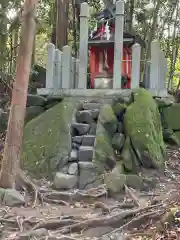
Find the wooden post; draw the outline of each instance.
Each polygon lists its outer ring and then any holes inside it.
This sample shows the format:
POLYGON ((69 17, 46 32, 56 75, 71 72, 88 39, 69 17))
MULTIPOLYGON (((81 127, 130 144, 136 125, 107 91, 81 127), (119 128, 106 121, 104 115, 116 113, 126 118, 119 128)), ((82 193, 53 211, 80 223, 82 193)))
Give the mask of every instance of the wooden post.
POLYGON ((141 46, 137 43, 133 45, 132 50, 132 76, 131 85, 131 89, 139 88, 140 76, 140 68, 141 52, 141 46))
POLYGON ((160 48, 159 43, 157 40, 153 40, 155 41, 152 41, 151 46, 151 58, 150 75, 150 79, 149 88, 152 89, 156 89, 156 90, 158 89, 159 77, 159 68, 160 54, 160 50, 159 52, 160 48))
POLYGON ((114 60, 113 77, 113 89, 121 89, 121 82, 122 68, 123 50, 123 40, 124 22, 124 1, 122 0, 116 2, 116 8, 115 27, 115 35, 114 42, 115 40, 114 47, 114 60))
POLYGON ((62 65, 62 87, 63 89, 67 89, 72 88, 71 77, 71 61, 72 63, 71 54, 71 47, 67 46, 64 46, 63 48, 62 65))
POLYGON ((84 3, 81 4, 80 23, 80 36, 79 55, 79 75, 78 88, 82 89, 86 89, 87 87, 87 75, 88 57, 88 19, 89 11, 88 4, 84 2, 84 3))
POLYGON ((54 70, 54 66, 55 50, 55 45, 51 43, 49 43, 47 48, 48 48, 47 66, 46 67, 46 88, 53 88, 54 70))
POLYGON ((61 62, 62 63, 61 59, 62 53, 59 49, 56 49, 55 52, 54 68, 54 73, 53 84, 53 88, 56 89, 60 89, 62 86, 62 66, 61 62))
POLYGON ((17 59, 16 76, 15 81, 13 85, 11 105, 6 136, 3 158, 1 166, 0 181, 0 187, 5 188, 15 188, 16 177, 20 175, 20 152, 22 145, 23 134, 24 124, 24 119, 26 108, 27 95, 29 78, 31 62, 33 46, 35 31, 36 22, 35 21, 36 13, 36 9, 38 2, 37 0, 25 0, 22 16, 22 22, 20 38, 20 43, 18 55, 17 59))

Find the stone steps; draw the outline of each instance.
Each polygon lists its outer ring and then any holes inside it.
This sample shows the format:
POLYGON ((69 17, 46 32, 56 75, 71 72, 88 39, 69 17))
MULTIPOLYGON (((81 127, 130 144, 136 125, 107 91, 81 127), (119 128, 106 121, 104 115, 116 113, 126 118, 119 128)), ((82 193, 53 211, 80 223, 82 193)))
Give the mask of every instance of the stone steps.
POLYGON ((84 102, 76 109, 75 114, 75 118, 71 125, 71 135, 72 139, 71 150, 69 154, 68 161, 62 172, 58 172, 55 177, 56 181, 55 180, 56 186, 60 189, 70 189, 70 186, 76 187, 82 189, 87 185, 94 181, 95 177, 93 174, 94 165, 92 162, 96 132, 97 122, 100 110, 102 104, 95 102, 84 102), (68 181, 71 183, 63 183, 58 185, 60 180, 63 181, 68 181), (75 180, 74 185, 72 184, 75 180))

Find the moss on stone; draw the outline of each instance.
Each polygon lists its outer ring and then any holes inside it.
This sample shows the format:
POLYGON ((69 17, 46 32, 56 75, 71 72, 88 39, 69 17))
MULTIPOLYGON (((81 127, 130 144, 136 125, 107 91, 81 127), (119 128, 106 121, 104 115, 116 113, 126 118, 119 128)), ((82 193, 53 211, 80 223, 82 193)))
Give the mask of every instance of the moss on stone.
POLYGON ((119 115, 120 112, 124 112, 127 107, 127 105, 125 104, 120 103, 116 103, 116 104, 112 106, 112 108, 116 116, 119 115))
POLYGON ((25 126, 24 133, 23 147, 22 148, 21 162, 24 168, 37 177, 52 177, 53 171, 55 171, 58 163, 66 156, 68 155, 71 146, 70 125, 72 121, 72 118, 75 107, 75 101, 69 98, 69 101, 60 103, 45 112, 36 118, 31 121, 25 126))
POLYGON ((124 187, 124 184, 126 184, 126 176, 127 175, 123 174, 123 167, 121 162, 118 162, 117 166, 111 171, 113 172, 108 172, 104 174, 104 184, 105 184, 107 188, 110 193, 118 193, 122 191, 124 187))
POLYGON ((139 155, 141 159, 142 164, 146 164, 150 167, 154 167, 158 168, 164 165, 164 161, 165 151, 165 147, 163 139, 162 129, 160 115, 156 104, 149 92, 141 88, 134 91, 134 101, 127 109, 124 118, 125 130, 125 134, 131 138, 131 141, 135 150, 140 153, 139 155), (148 158, 148 163, 144 163, 148 158))
POLYGON ((180 103, 176 103, 171 106, 163 109, 164 116, 167 122, 169 128, 174 129, 179 129, 180 131, 180 103))
POLYGON ((97 125, 96 133, 96 137, 94 147, 93 157, 92 161, 95 165, 97 172, 101 174, 102 173, 104 173, 107 169, 107 161, 112 158, 113 160, 114 158, 114 151, 112 147, 111 140, 112 142, 111 137, 107 130, 104 127, 100 121, 99 121, 97 125))
POLYGON ((99 120, 103 125, 105 129, 106 129, 111 136, 113 136, 117 129, 118 123, 117 117, 115 115, 112 108, 109 104, 107 104, 103 106, 100 111, 99 120))

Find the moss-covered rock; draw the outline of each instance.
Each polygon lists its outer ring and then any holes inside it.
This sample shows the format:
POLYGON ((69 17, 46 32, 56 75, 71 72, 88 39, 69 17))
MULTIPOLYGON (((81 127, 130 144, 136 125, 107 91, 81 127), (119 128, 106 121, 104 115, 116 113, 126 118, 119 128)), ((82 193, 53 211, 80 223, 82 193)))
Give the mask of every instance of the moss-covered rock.
POLYGON ((112 147, 112 138, 108 131, 104 128, 103 124, 99 121, 97 125, 95 142, 94 147, 93 157, 92 161, 94 164, 96 168, 97 172, 101 173, 99 174, 103 173, 109 169, 110 171, 111 166, 112 165, 110 164, 115 165, 114 160, 115 162, 114 151, 112 147))
POLYGON ((132 145, 138 156, 141 163, 145 167, 151 167, 160 168, 164 165, 165 151, 165 145, 164 145, 162 129, 160 115, 156 103, 152 97, 149 92, 142 88, 138 89, 134 92, 134 101, 127 109, 124 117, 125 131, 126 135, 130 137, 132 145))
POLYGON ((177 129, 175 130, 179 129, 180 131, 180 103, 176 103, 171 106, 163 109, 163 112, 169 128, 174 129, 172 130, 177 129))
POLYGON ((72 118, 76 103, 73 99, 69 99, 69 101, 65 101, 59 104, 48 110, 39 116, 28 123, 27 124, 24 130, 24 137, 22 150, 21 161, 24 168, 37 177, 52 177, 53 172, 56 171, 57 164, 66 156, 67 156, 71 147, 70 125, 72 121, 72 118))
POLYGON ((43 113, 45 111, 44 107, 38 106, 31 106, 26 108, 25 123, 29 122, 29 121, 43 113))
POLYGON ((93 160, 92 160, 95 165, 97 170, 99 173, 103 173, 108 170, 112 169, 115 165, 115 161, 114 152, 112 145, 112 137, 116 131, 117 130, 118 122, 116 117, 110 105, 106 104, 100 110, 97 126, 96 131, 96 136, 95 140, 93 156, 93 160))
POLYGON ((122 121, 123 120, 123 116, 127 108, 127 105, 121 103, 117 103, 114 105, 112 105, 112 110, 113 108, 114 113, 116 116, 118 120, 118 121, 122 121))
POLYGON ((136 173, 138 170, 139 163, 135 153, 132 147, 132 144, 130 140, 130 137, 127 136, 125 141, 123 149, 120 155, 121 159, 123 163, 124 168, 126 172, 136 173))
POLYGON ((98 119, 101 123, 111 136, 113 136, 116 131, 118 126, 118 122, 117 118, 114 113, 112 107, 108 104, 107 104, 103 106, 100 111, 99 118, 100 119, 98 119))
POLYGON ((104 183, 106 186, 109 192, 113 194, 116 193, 118 193, 122 191, 124 187, 124 184, 126 184, 126 176, 127 175, 123 174, 123 167, 121 162, 118 162, 116 167, 111 171, 113 172, 108 172, 104 174, 104 183))
POLYGON ((156 103, 158 107, 159 108, 163 108, 170 107, 173 103, 174 102, 170 99, 166 98, 155 98, 156 103))

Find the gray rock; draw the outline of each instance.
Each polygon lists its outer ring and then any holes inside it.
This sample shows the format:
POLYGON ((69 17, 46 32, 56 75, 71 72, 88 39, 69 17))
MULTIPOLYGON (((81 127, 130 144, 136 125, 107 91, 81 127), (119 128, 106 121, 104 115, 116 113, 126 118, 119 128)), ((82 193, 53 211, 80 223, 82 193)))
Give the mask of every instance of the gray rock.
POLYGON ((97 125, 96 123, 92 123, 90 126, 89 135, 96 135, 96 131, 97 125))
POLYGON ((72 150, 69 157, 69 161, 77 161, 78 159, 78 153, 76 149, 72 149, 72 150))
POLYGON ((25 122, 27 122, 38 116, 44 112, 44 107, 38 106, 30 106, 32 107, 27 107, 26 109, 25 122))
POLYGON ((79 135, 81 136, 87 134, 89 132, 90 126, 89 124, 79 123, 73 123, 71 124, 73 133, 74 137, 75 135, 79 135))
POLYGON ((86 102, 88 103, 84 103, 82 107, 83 107, 84 110, 91 110, 96 109, 100 109, 101 105, 100 103, 86 102))
POLYGON ((38 95, 28 94, 27 99, 26 107, 27 105, 27 107, 34 106, 43 106, 45 105, 47 101, 46 98, 43 97, 38 95))
POLYGON ((85 135, 83 138, 82 142, 82 146, 94 146, 95 136, 93 135, 85 135))
POLYGON ((117 131, 119 133, 123 133, 124 131, 123 127, 123 123, 122 122, 118 122, 117 131))
POLYGON ((72 137, 72 142, 74 142, 78 144, 81 144, 83 139, 83 136, 76 136, 72 137))
POLYGON ((115 168, 112 172, 104 174, 104 183, 106 186, 109 192, 113 194, 114 193, 118 193, 122 192, 124 188, 124 184, 126 184, 126 176, 125 174, 121 174, 119 171, 119 169, 115 168))
POLYGON ((113 138, 112 141, 112 145, 115 150, 121 151, 123 147, 125 142, 125 138, 124 134, 120 133, 116 133, 113 138))
POLYGON ((5 204, 9 206, 15 206, 20 205, 25 203, 25 199, 24 198, 19 192, 14 189, 5 189, 5 192, 3 200, 3 204, 5 204))
POLYGON ((63 167, 64 168, 59 169, 59 172, 61 172, 65 174, 68 174, 68 170, 70 165, 68 162, 68 164, 63 167))
POLYGON ((77 175, 78 171, 78 164, 77 163, 74 163, 70 164, 70 165, 68 169, 68 174, 73 175, 77 175))
POLYGON ((91 112, 93 120, 97 120, 99 115, 100 110, 98 109, 95 109, 91 110, 91 112))
POLYGON ((59 103, 59 101, 52 101, 49 103, 48 101, 46 104, 44 108, 46 109, 44 110, 47 110, 53 107, 59 103))
POLYGON ((88 161, 86 162, 92 161, 93 151, 93 147, 87 146, 81 146, 79 149, 78 156, 78 160, 81 161, 86 161, 84 162, 88 161))
POLYGON ((80 189, 87 188, 85 189, 89 188, 96 187, 102 183, 102 181, 96 171, 95 165, 91 162, 80 162, 78 163, 79 167, 79 187, 80 189))
POLYGON ((54 185, 56 189, 64 189, 66 190, 71 189, 76 186, 77 182, 77 176, 73 175, 70 175, 59 172, 57 172, 54 178, 54 185))
POLYGON ((66 156, 61 159, 60 160, 57 166, 57 167, 56 171, 62 168, 68 163, 69 158, 70 157, 66 156))
POLYGON ((91 124, 93 120, 91 112, 91 110, 84 110, 80 111, 77 111, 76 114, 76 120, 78 123, 82 123, 91 124))
POLYGON ((79 150, 80 144, 78 144, 74 142, 72 142, 72 148, 78 150, 79 150))

